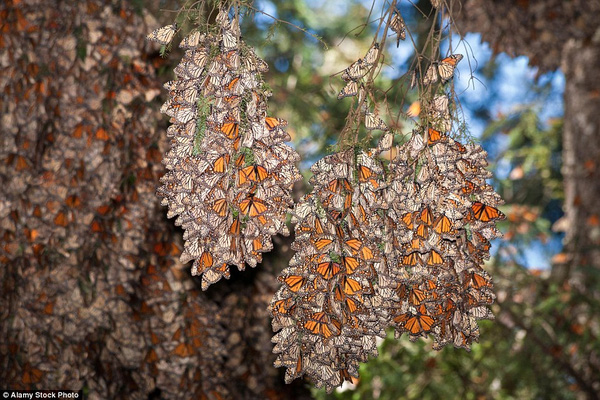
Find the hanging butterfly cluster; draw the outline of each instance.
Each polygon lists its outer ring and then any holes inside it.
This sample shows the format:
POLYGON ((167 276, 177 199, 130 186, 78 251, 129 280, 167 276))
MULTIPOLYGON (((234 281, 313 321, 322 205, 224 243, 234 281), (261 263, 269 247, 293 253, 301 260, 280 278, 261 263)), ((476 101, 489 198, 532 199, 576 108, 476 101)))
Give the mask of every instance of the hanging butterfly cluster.
POLYGON ((376 337, 384 334, 389 299, 379 290, 375 264, 381 260, 378 238, 382 236, 383 218, 377 211, 383 207, 377 194, 382 185, 383 167, 374 155, 351 149, 324 157, 311 168, 313 192, 303 197, 295 207, 293 220, 297 223, 295 231, 296 235, 292 248, 297 252, 279 278, 283 285, 275 295, 271 305, 274 330, 280 330, 273 339, 275 344, 274 352, 278 354, 276 366, 287 366, 286 383, 303 374, 307 374, 320 386, 325 386, 329 390, 358 375, 359 362, 365 362, 369 355, 376 355, 376 337))
MULTIPOLYGON (((196 31, 184 38, 180 45, 185 50, 185 55, 174 71, 178 79, 165 84, 170 96, 161 111, 170 116, 172 124, 167 131, 172 146, 163 161, 169 171, 161 180, 163 184, 157 192, 163 199, 162 204, 169 206, 168 217, 178 216, 175 223, 183 227, 185 244, 181 259, 183 263, 193 260, 192 275, 202 275, 203 290, 221 278, 230 276, 229 265, 235 265, 242 271, 247 263, 254 268, 262 259, 262 253, 272 250, 272 234, 290 234, 285 224, 286 215, 292 204, 291 191, 293 183, 301 178, 295 165, 300 156, 283 142, 291 140, 285 129, 286 121, 267 116, 266 100, 270 94, 265 88, 260 74, 268 70, 267 65, 241 39, 237 18, 230 19, 227 10, 221 10, 216 18, 219 31, 202 34, 196 31)), ((149 38, 168 45, 175 32, 175 24, 150 33, 149 38)))
MULTIPOLYGON (((497 208, 502 200, 485 181, 492 175, 486 169, 486 154, 478 145, 463 145, 450 137, 453 119, 450 111, 451 97, 444 91, 462 57, 459 53, 432 63, 421 77, 421 122, 407 142, 392 149, 394 136, 375 108, 370 107, 372 79, 380 60, 380 44, 374 43, 365 56, 351 64, 341 75, 346 84, 337 98, 358 97, 359 106, 349 120, 363 118, 366 131, 384 131, 376 149, 361 150, 353 143, 319 161, 311 168, 313 190, 295 205, 292 222, 296 223, 293 249, 297 252, 278 278, 282 284, 269 306, 273 320, 276 366, 286 366, 286 383, 305 374, 328 391, 357 376, 360 363, 377 354, 376 337, 384 337, 386 328, 393 327, 398 337, 407 332, 411 340, 432 335, 436 350, 448 344, 468 349, 479 336, 477 320, 493 317, 488 307, 494 300, 491 279, 481 266, 489 258, 490 240, 500 235, 494 222, 505 217, 497 208), (387 163, 380 156, 387 151, 394 155, 387 163)), ((260 73, 267 72, 267 65, 241 40, 237 18, 230 19, 227 10, 220 10, 216 18, 217 32, 194 32, 180 43, 187 53, 175 70, 178 79, 166 84, 170 97, 161 110, 172 118, 168 131, 172 146, 164 161, 168 169, 159 192, 170 213, 184 229, 185 246, 181 261, 194 260, 192 274, 202 274, 203 289, 229 274, 229 265, 255 266, 272 247, 271 236, 278 233, 288 234, 284 218, 292 203, 290 188, 300 177, 294 164, 300 157, 283 142, 289 140, 283 120, 267 116, 266 98, 271 94, 264 89, 260 73)), ((406 26, 394 2, 388 27, 402 40, 406 39, 406 26)), ((148 37, 166 46, 178 30, 175 24, 155 31, 148 37)))
POLYGON ((502 201, 486 181, 492 175, 487 169, 486 153, 477 145, 463 145, 438 131, 429 128, 425 135, 426 142, 418 131, 398 152, 389 169, 390 182, 388 197, 387 223, 388 233, 386 247, 390 249, 389 258, 394 260, 395 267, 390 269, 394 275, 399 302, 390 314, 398 337, 405 332, 413 339, 423 336, 433 335, 435 349, 448 344, 469 349, 472 342, 478 340, 479 332, 476 320, 494 318, 488 307, 494 300, 491 279, 482 267, 483 261, 489 257, 490 240, 501 235, 494 223, 505 216, 496 208, 502 201))
MULTIPOLYGON (((468 349, 479 336, 477 320, 494 318, 488 307, 494 300, 491 278, 482 268, 484 260, 489 259, 490 240, 500 236, 494 222, 505 217, 497 208, 503 201, 485 181, 492 176, 487 169, 486 153, 477 145, 463 145, 449 136, 452 125, 449 94, 433 94, 431 99, 422 101, 421 124, 406 143, 393 149, 395 156, 387 165, 377 156, 392 147, 393 135, 376 111, 370 113, 362 79, 377 65, 379 47, 376 43, 364 57, 348 67, 341 77, 347 82, 337 98, 357 96, 366 129, 385 131, 377 148, 366 151, 352 147, 321 159, 311 168, 313 191, 301 199, 294 210, 296 238, 292 246, 296 253, 279 278, 283 285, 273 298, 270 308, 273 320, 276 366, 286 366, 286 382, 305 374, 328 391, 357 375, 358 364, 376 353, 375 337, 383 337, 386 328, 394 327, 397 338, 406 332, 412 340, 432 335, 434 348, 439 349, 448 344, 468 349)), ((422 86, 449 82, 462 55, 453 55, 431 65, 421 79, 422 86)), ((393 30, 401 39, 405 35, 403 21, 396 8, 391 17, 393 30)))

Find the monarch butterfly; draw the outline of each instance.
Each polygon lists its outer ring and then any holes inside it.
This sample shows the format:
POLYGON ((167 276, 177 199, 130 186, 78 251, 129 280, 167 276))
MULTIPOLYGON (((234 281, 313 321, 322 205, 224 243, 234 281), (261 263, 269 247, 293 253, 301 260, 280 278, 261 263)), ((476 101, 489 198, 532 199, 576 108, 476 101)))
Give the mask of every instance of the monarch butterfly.
POLYGON ((24 371, 22 377, 22 383, 28 386, 32 384, 39 383, 45 375, 43 371, 39 369, 32 367, 28 362, 25 366, 24 371))
POLYGON ((237 34, 236 36, 232 29, 225 29, 223 33, 223 47, 226 49, 232 49, 236 47, 237 47, 238 41, 237 34))
POLYGON ((468 310, 468 315, 473 318, 478 319, 493 319, 494 317, 493 313, 487 307, 483 306, 477 306, 479 307, 475 307, 468 310))
POLYGON ((401 218, 402 222, 406 225, 407 228, 411 230, 414 228, 413 219, 413 214, 412 212, 404 214, 401 218))
POLYGON ((475 184, 473 182, 466 180, 464 180, 464 184, 461 188, 462 193, 466 195, 468 195, 474 192, 476 188, 475 184))
MULTIPOLYGON (((327 212, 328 220, 333 223, 339 226, 344 218, 346 217, 348 209, 344 209, 343 213, 337 210, 328 210, 327 212)), ((341 225, 340 228, 341 230, 341 225)))
POLYGON ((349 97, 356 96, 358 93, 358 89, 359 87, 357 82, 355 81, 351 81, 346 84, 346 85, 340 92, 337 97, 339 101, 340 100, 344 98, 349 97))
POLYGON ((216 17, 216 21, 220 26, 224 28, 229 26, 229 22, 230 22, 229 18, 229 14, 228 10, 224 9, 220 9, 216 17))
POLYGON ((229 229, 229 234, 233 236, 240 236, 241 229, 241 225, 239 219, 237 218, 235 218, 232 223, 229 229))
POLYGON ((450 220, 447 216, 443 215, 438 218, 434 224, 434 231, 439 234, 445 233, 449 233, 452 229, 452 224, 450 220))
POLYGON ((432 145, 442 141, 447 141, 448 137, 440 132, 434 129, 430 128, 428 128, 428 145, 432 145))
POLYGON ((422 239, 415 236, 411 241, 404 246, 404 251, 408 254, 410 254, 418 251, 420 252, 424 252, 422 251, 425 242, 422 239))
POLYGON ((284 278, 283 281, 289 288, 292 292, 296 293, 297 292, 303 287, 306 282, 306 278, 301 276, 295 275, 291 275, 284 278))
POLYGON ((329 190, 334 193, 341 193, 342 189, 344 189, 347 191, 352 191, 352 187, 349 181, 345 178, 338 178, 329 182, 328 187, 329 190))
POLYGON ((265 168, 259 165, 251 165, 240 170, 238 174, 239 184, 240 186, 248 181, 257 182, 261 182, 265 180, 269 175, 269 174, 265 168))
POLYGON ((449 80, 453 77, 456 66, 461 60, 464 57, 460 54, 454 54, 438 62, 433 62, 427 70, 423 79, 423 84, 428 85, 434 83, 438 81, 438 79, 443 83, 449 80))
POLYGON ((257 255, 259 255, 258 254, 260 250, 267 251, 267 250, 263 245, 261 238, 256 238, 251 241, 246 241, 247 243, 247 247, 252 249, 252 254, 257 255), (249 244, 251 242, 251 247, 250 244, 249 244))
POLYGON ((431 250, 427 261, 427 265, 434 266, 438 266, 443 265, 444 261, 443 257, 437 252, 435 250, 431 250))
POLYGON ((362 243, 360 240, 353 238, 344 242, 349 248, 355 252, 356 252, 361 248, 362 244, 362 243))
POLYGON ((429 236, 428 226, 426 224, 422 224, 418 226, 416 232, 415 230, 415 235, 423 239, 427 239, 429 236))
POLYGON ((377 58, 379 51, 379 44, 375 43, 369 50, 365 56, 363 60, 367 65, 372 66, 375 62, 377 58))
POLYGON ((361 255, 364 260, 368 261, 373 259, 374 258, 374 254, 370 247, 366 247, 368 246, 363 246, 360 252, 361 255))
POLYGON ((352 81, 356 81, 366 75, 372 67, 365 63, 360 59, 351 64, 346 70, 343 71, 342 78, 345 82, 352 81))
POLYGON ((478 248, 484 251, 485 252, 489 251, 491 247, 491 245, 488 239, 478 232, 473 232, 472 243, 478 248))
POLYGON ((430 102, 431 115, 433 118, 432 122, 436 124, 441 130, 445 131, 449 131, 452 126, 452 118, 450 114, 449 107, 449 97, 446 95, 436 95, 431 103, 430 102))
POLYGON ((229 122, 222 124, 219 129, 226 136, 230 139, 234 140, 235 139, 239 136, 239 124, 236 122, 229 122))
POLYGON ((388 131, 389 129, 385 122, 375 113, 367 112, 365 115, 365 126, 367 130, 377 130, 388 131))
POLYGON ((198 99, 199 92, 193 87, 189 88, 182 90, 172 90, 170 94, 173 98, 182 103, 190 105, 195 105, 198 99))
POLYGON ((390 25, 391 30, 397 34, 397 47, 399 46, 399 42, 406 39, 406 26, 404 21, 399 11, 395 8, 390 25))
POLYGON ((503 219, 505 218, 504 214, 500 212, 497 208, 491 207, 479 202, 474 202, 471 207, 472 212, 474 217, 478 220, 484 222, 488 222, 497 219, 503 219))
POLYGON ((147 35, 147 40, 155 41, 162 45, 168 45, 172 40, 177 30, 177 25, 176 23, 169 25, 159 28, 147 35))
POLYGON ((363 287, 357 280, 344 276, 342 279, 342 288, 344 293, 348 295, 353 295, 359 292, 363 289, 363 287))
POLYGON ((420 213, 417 219, 417 222, 421 222, 422 224, 431 225, 433 221, 433 215, 430 208, 427 205, 420 213))
POLYGON ((313 241, 313 245, 320 251, 324 248, 331 244, 333 241, 332 239, 322 238, 315 241, 313 241))
POLYGON ((180 79, 177 83, 181 83, 184 79, 188 80, 201 78, 200 77, 204 71, 204 67, 201 67, 190 61, 183 61, 172 70, 180 79))
POLYGON ((224 54, 223 56, 225 65, 231 70, 236 70, 239 68, 240 64, 240 56, 238 51, 236 50, 231 50, 224 54))
POLYGON ((393 145, 394 135, 393 133, 385 133, 380 139, 377 145, 377 154, 378 154, 391 149, 392 145, 393 145))
POLYGON ((415 266, 422 263, 420 257, 417 252, 414 252, 410 254, 402 257, 402 264, 405 265, 411 266, 415 266))
POLYGON ((353 377, 352 377, 347 369, 340 369, 339 372, 341 381, 343 382, 347 381, 351 383, 353 382, 353 377))
MULTIPOLYGON (((209 58, 209 54, 208 50, 204 48, 200 48, 195 50, 189 51, 189 57, 188 57, 193 63, 199 67, 204 67, 206 64, 209 58)), ((200 40, 203 40, 203 34, 200 38, 200 40)), ((186 51, 186 56, 188 55, 188 51, 186 51)))
POLYGON ((467 286, 471 286, 475 288, 475 289, 479 289, 483 287, 491 287, 492 285, 487 275, 482 275, 477 273, 473 271, 469 272, 466 273, 468 277, 466 283, 467 286))
POLYGON ((320 235, 324 233, 323 225, 318 217, 316 217, 315 220, 314 225, 314 229, 317 234, 320 235))
POLYGON ((237 93, 238 89, 239 88, 241 83, 240 81, 240 77, 234 77, 226 86, 226 90, 233 93, 237 93))
POLYGON ((296 305, 295 301, 291 298, 286 298, 288 299, 283 299, 275 301, 275 302, 271 307, 272 310, 280 314, 291 314, 296 307, 296 305))
POLYGON ((398 323, 403 325, 411 334, 417 334, 430 331, 434 323, 435 322, 433 318, 426 314, 426 308, 422 304, 416 314, 410 313, 412 312, 402 314, 394 318, 394 321, 398 323))
POLYGON ((334 229, 337 236, 340 240, 344 237, 345 234, 344 229, 340 224, 336 224, 334 229))
MULTIPOLYGON (((358 304, 353 298, 343 295, 339 286, 336 289, 336 300, 341 301, 342 301, 346 308, 349 313, 353 314, 354 313, 358 310, 358 304), (337 298, 340 297, 342 298, 337 298)), ((347 319, 347 313, 345 310, 344 315, 347 319)))
POLYGON ((465 153, 467 150, 465 146, 460 143, 456 141, 454 141, 454 144, 457 150, 461 153, 465 153))
POLYGON ((243 59, 244 65, 244 69, 248 72, 253 72, 257 71, 263 73, 268 72, 268 64, 263 60, 257 57, 257 56, 253 54, 246 57, 243 59))
POLYGON ((317 271, 324 279, 328 280, 332 278, 340 272, 341 270, 340 264, 332 261, 328 261, 330 262, 323 262, 318 264, 317 267, 317 271))
POLYGON ((250 196, 242 201, 240 204, 240 209, 242 213, 251 217, 259 216, 260 215, 267 211, 267 206, 263 200, 250 196))
POLYGON ((161 111, 167 115, 172 117, 179 123, 184 124, 192 119, 196 118, 196 109, 192 106, 174 103, 168 103, 167 101, 164 111, 161 107, 161 111))
POLYGON ((266 117, 265 119, 265 123, 270 132, 276 128, 276 127, 281 126, 283 127, 287 125, 287 121, 286 121, 282 119, 271 117, 266 117))
POLYGON ((341 331, 341 323, 333 318, 328 317, 326 313, 321 311, 312 314, 309 318, 304 324, 304 328, 308 329, 311 333, 323 336, 326 338, 333 336, 338 336, 341 331))
POLYGON ((213 209, 219 216, 223 217, 227 215, 228 207, 227 199, 223 198, 222 199, 218 199, 213 202, 213 209))
POLYGON ((203 270, 204 270, 213 266, 213 259, 212 255, 209 252, 205 251, 201 255, 199 264, 202 269, 203 270))
POLYGON ((409 302, 414 305, 418 305, 422 303, 427 297, 426 293, 422 290, 414 287, 410 290, 409 295, 409 302))
POLYGON ((350 275, 354 273, 358 267, 359 265, 358 261, 356 258, 348 256, 343 256, 341 260, 346 272, 346 274, 350 275))
POLYGON ((198 31, 195 31, 190 34, 184 38, 181 42, 179 46, 181 48, 189 49, 197 47, 200 42, 204 42, 205 38, 206 38, 204 34, 202 34, 198 31))

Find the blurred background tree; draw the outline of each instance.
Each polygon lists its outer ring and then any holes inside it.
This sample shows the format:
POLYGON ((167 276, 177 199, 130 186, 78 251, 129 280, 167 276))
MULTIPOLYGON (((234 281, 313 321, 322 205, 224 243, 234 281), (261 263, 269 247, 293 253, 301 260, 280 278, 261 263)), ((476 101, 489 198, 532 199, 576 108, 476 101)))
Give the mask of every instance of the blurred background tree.
MULTIPOLYGON (((181 232, 168 220, 153 193, 164 170, 159 160, 166 149, 166 118, 158 113, 164 92, 159 84, 173 78, 172 69, 182 54, 178 48, 162 59, 156 47, 144 42, 145 33, 173 21, 179 2, 163 1, 150 5, 140 1, 92 0, 70 4, 60 1, 10 0, 0 5, 0 42, 2 133, 0 219, 1 305, 0 380, 15 388, 82 388, 93 398, 352 398, 598 398, 600 391, 600 283, 600 219, 599 215, 600 105, 600 5, 596 2, 466 0, 452 12, 463 40, 452 42, 454 52, 462 52, 470 59, 461 63, 455 85, 471 135, 489 151, 496 177, 494 185, 506 201, 505 240, 494 243, 495 255, 488 265, 499 297, 493 309, 497 320, 482 323, 481 341, 470 353, 449 348, 434 353, 427 341, 383 340, 379 357, 363 366, 360 380, 328 396, 300 381, 284 386, 282 372, 272 368, 271 333, 266 306, 277 285, 275 277, 291 257, 288 238, 278 238, 275 249, 256 270, 239 273, 204 292, 177 259, 181 248, 181 232)), ((372 41, 374 21, 385 2, 300 0, 281 2, 263 0, 254 2, 254 13, 243 18, 242 33, 272 68, 266 77, 273 91, 270 112, 287 120, 304 171, 335 144, 351 101, 334 99, 343 85, 337 73, 366 52, 372 41)), ((389 115, 405 114, 416 99, 400 77, 408 71, 414 54, 412 43, 386 49, 386 67, 376 83, 390 106, 389 115)), ((430 1, 400 2, 400 8, 419 50, 432 23, 430 1)), ((410 132, 411 118, 388 121, 397 131, 410 132)))

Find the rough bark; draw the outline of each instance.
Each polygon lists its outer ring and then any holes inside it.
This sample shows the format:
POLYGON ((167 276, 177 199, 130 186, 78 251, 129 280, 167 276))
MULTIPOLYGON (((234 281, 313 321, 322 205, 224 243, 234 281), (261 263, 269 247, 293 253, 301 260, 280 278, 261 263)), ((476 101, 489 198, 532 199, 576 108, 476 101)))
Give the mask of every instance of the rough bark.
POLYGON ((571 40, 564 46, 562 68, 566 78, 566 84, 564 97, 565 107, 563 139, 563 168, 565 199, 564 210, 567 230, 564 241, 564 252, 568 255, 566 263, 556 267, 556 279, 571 277, 570 270, 577 275, 573 278, 580 283, 585 283, 586 268, 592 267, 600 271, 600 74, 597 69, 600 64, 600 38, 585 43, 579 40, 571 40))
MULTIPOLYGON (((276 399, 308 397, 302 382, 284 386, 282 372, 273 367, 270 321, 266 307, 278 283, 275 278, 281 259, 290 259, 281 253, 270 255, 257 269, 238 274, 203 293, 187 267, 177 261, 181 248, 181 231, 174 228, 154 192, 165 169, 160 162, 167 145, 164 120, 159 112, 161 88, 157 70, 166 65, 144 36, 158 25, 155 20, 126 1, 112 0, 63 1, 59 0, 0 1, 0 186, 0 381, 6 389, 84 389, 91 399, 127 398, 276 399)), ((289 240, 277 238, 276 248, 289 248, 289 240)))
POLYGON ((523 55, 529 57, 531 65, 539 68, 539 73, 555 70, 561 66, 564 44, 571 39, 589 42, 596 33, 600 14, 600 1, 578 0, 567 1, 555 0, 451 0, 445 2, 451 6, 452 15, 461 34, 468 32, 478 32, 482 34, 482 39, 490 44, 495 53, 504 52, 513 57, 523 55))

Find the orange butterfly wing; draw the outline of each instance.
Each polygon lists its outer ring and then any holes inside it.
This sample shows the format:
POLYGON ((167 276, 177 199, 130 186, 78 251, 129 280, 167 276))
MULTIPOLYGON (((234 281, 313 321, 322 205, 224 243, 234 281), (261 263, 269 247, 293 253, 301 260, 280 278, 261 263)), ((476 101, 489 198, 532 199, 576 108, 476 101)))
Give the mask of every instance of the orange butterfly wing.
POLYGON ((213 209, 219 216, 223 217, 227 215, 227 200, 224 198, 220 199, 218 199, 214 201, 213 205, 213 209))
POLYGON ((497 219, 503 219, 504 215, 496 208, 486 205, 480 202, 473 202, 471 209, 475 218, 483 222, 488 222, 497 219))
POLYGON ((329 261, 331 262, 325 262, 319 263, 317 267, 317 271, 324 279, 328 280, 332 278, 336 275, 341 271, 340 265, 337 263, 333 262, 329 261))
POLYGON ((222 124, 220 128, 221 132, 230 139, 234 140, 234 139, 238 138, 239 134, 239 124, 236 122, 228 122, 223 124, 222 124))
POLYGON ((291 275, 286 277, 285 277, 283 281, 287 285, 291 291, 295 293, 299 291, 304 285, 306 281, 306 278, 296 275, 291 275))

